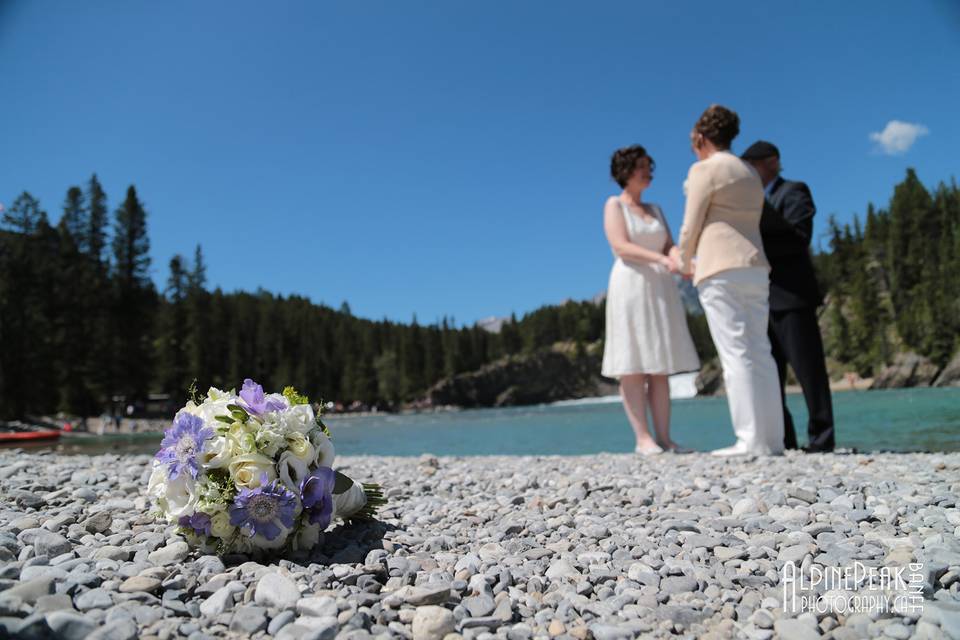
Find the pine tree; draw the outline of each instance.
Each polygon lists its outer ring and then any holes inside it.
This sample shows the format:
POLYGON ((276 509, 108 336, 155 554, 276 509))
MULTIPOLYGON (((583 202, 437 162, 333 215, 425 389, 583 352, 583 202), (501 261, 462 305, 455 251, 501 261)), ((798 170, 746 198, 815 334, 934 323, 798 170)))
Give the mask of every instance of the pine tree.
POLYGON ((403 329, 400 344, 400 361, 403 367, 401 396, 405 399, 413 399, 416 393, 425 389, 424 372, 424 348, 422 331, 414 314, 410 327, 403 329))
POLYGON ((212 326, 210 318, 210 296, 206 289, 206 266, 201 246, 199 244, 195 247, 193 266, 187 276, 185 305, 186 309, 186 328, 185 349, 187 356, 189 378, 198 380, 198 388, 205 389, 212 385, 217 365, 213 353, 214 348, 211 342, 216 339, 210 330, 212 326))
POLYGON ((43 253, 50 245, 43 238, 48 235, 47 216, 36 199, 24 191, 0 219, 0 321, 0 369, 3 373, 3 396, 1 405, 5 416, 22 418, 29 414, 49 410, 52 396, 55 405, 59 389, 49 378, 54 366, 50 360, 52 331, 49 322, 49 290, 42 288, 48 284, 53 254, 43 253))
POLYGON ((932 238, 924 233, 929 231, 932 202, 929 194, 917 177, 914 169, 908 169, 905 180, 896 186, 890 205, 890 231, 888 245, 888 257, 890 268, 890 285, 898 332, 908 346, 919 349, 923 343, 924 328, 922 291, 922 282, 925 258, 930 254, 932 238))
POLYGON ((27 192, 23 192, 15 200, 9 209, 5 211, 0 222, 0 228, 16 233, 28 235, 37 233, 41 224, 47 224, 47 214, 40 207, 40 202, 27 192))
POLYGON ((855 215, 852 252, 854 268, 851 274, 849 301, 849 325, 847 329, 850 343, 848 352, 852 357, 852 363, 860 376, 871 376, 874 366, 882 364, 879 342, 883 337, 883 331, 878 329, 877 315, 879 304, 879 298, 873 274, 869 267, 870 257, 867 251, 863 233, 858 219, 855 215))
POLYGON ((188 315, 187 302, 189 287, 189 276, 184 266, 184 259, 177 254, 170 260, 169 267, 170 271, 165 292, 165 304, 161 316, 162 320, 157 344, 158 348, 157 358, 158 370, 157 377, 161 388, 172 397, 178 397, 184 394, 190 382, 188 372, 189 361, 187 353, 188 329, 188 315))
MULTIPOLYGON (((50 296, 55 306, 50 310, 54 333, 56 370, 60 392, 60 409, 74 415, 88 416, 98 411, 100 405, 96 381, 93 376, 92 366, 94 362, 95 334, 91 319, 91 298, 96 270, 86 254, 82 253, 75 236, 70 230, 70 217, 65 213, 57 229, 59 245, 56 261, 56 273, 52 279, 53 290, 50 296)), ((85 234, 85 225, 72 225, 78 234, 85 234)))
POLYGON ((107 245, 107 235, 108 217, 107 198, 95 173, 89 180, 86 198, 88 209, 86 219, 88 227, 80 244, 91 258, 100 264, 104 262, 104 251, 107 245))
POLYGON ((960 295, 960 289, 957 285, 957 274, 952 270, 957 261, 954 253, 960 228, 960 202, 945 184, 941 183, 934 194, 933 212, 937 219, 936 236, 931 239, 931 244, 936 244, 935 260, 925 260, 924 265, 924 285, 922 289, 929 318, 926 329, 926 351, 933 362, 941 366, 945 365, 952 355, 957 344, 957 337, 960 333, 960 316, 957 300, 960 295))
POLYGON ((124 201, 115 213, 113 245, 113 279, 116 292, 114 313, 116 345, 114 363, 116 391, 122 394, 129 405, 146 399, 152 375, 153 314, 155 307, 155 292, 149 277, 150 258, 146 222, 146 212, 138 198, 135 187, 130 186, 124 201))
POLYGON ((63 214, 61 220, 61 224, 64 230, 75 244, 79 251, 85 251, 86 239, 89 223, 82 190, 78 186, 69 187, 63 207, 63 214))
POLYGON ((511 313, 510 319, 504 323, 501 329, 501 340, 506 354, 514 354, 519 353, 522 349, 522 339, 519 331, 517 319, 515 313, 511 313))
POLYGON ((395 405, 399 401, 401 392, 401 386, 402 382, 395 350, 386 350, 378 356, 374 362, 374 368, 377 374, 378 391, 380 398, 390 405, 395 405))

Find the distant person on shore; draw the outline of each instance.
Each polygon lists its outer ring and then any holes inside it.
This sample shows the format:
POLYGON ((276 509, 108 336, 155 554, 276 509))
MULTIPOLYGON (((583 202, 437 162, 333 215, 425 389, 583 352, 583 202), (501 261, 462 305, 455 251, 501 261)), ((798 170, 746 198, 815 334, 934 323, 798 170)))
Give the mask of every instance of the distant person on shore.
POLYGON ((686 451, 671 440, 669 432, 670 413, 669 374, 699 370, 700 364, 688 328, 678 288, 671 274, 677 272, 677 264, 670 254, 673 242, 662 211, 658 205, 643 202, 642 195, 652 182, 654 162, 642 146, 635 145, 615 151, 611 160, 610 174, 622 189, 620 195, 608 197, 604 209, 604 230, 615 258, 608 285, 606 301, 606 328, 602 375, 619 379, 621 396, 626 414, 636 436, 636 452, 646 455, 671 451, 686 451), (651 437, 647 419, 648 404, 657 439, 651 437))
POLYGON ((690 274, 693 256, 696 260, 693 277, 720 360, 736 442, 733 446, 713 451, 714 455, 779 454, 783 452, 783 420, 776 366, 767 334, 768 316, 769 266, 764 255, 759 229, 763 200, 763 187, 755 171, 745 162, 730 152, 730 145, 739 132, 739 118, 736 113, 720 105, 712 105, 700 116, 691 134, 692 149, 698 160, 691 166, 686 183, 686 205, 676 253, 681 272, 690 274))
POLYGON ((834 450, 834 424, 829 379, 826 369, 824 351, 816 310, 823 300, 816 278, 810 252, 813 221, 816 210, 810 190, 805 183, 785 180, 781 176, 780 152, 776 146, 766 141, 757 141, 740 156, 752 165, 758 173, 764 186, 765 198, 760 228, 765 253, 771 265, 770 282, 770 320, 768 332, 779 374, 782 408, 784 416, 784 447, 795 450, 798 446, 793 420, 786 403, 785 389, 787 363, 793 369, 803 392, 809 415, 807 452, 825 452, 834 450))

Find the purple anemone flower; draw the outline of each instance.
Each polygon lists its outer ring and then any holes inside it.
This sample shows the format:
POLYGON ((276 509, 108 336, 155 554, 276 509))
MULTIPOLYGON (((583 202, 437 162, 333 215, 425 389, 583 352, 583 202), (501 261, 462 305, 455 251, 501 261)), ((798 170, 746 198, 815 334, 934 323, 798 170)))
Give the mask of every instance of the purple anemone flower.
POLYGON ((179 518, 178 523, 181 527, 192 529, 196 534, 210 536, 212 527, 210 515, 199 511, 189 516, 184 515, 179 518))
POLYGON ((242 489, 229 509, 231 525, 246 528, 251 537, 258 534, 272 541, 282 532, 280 525, 289 530, 294 526, 294 514, 297 504, 297 497, 279 481, 267 482, 266 474, 263 474, 260 487, 252 490, 242 489))
POLYGON ((329 525, 332 518, 334 504, 332 494, 335 483, 335 473, 331 468, 321 466, 303 479, 300 485, 301 501, 310 524, 319 524, 322 530, 329 525))
POLYGON ((176 479, 182 472, 187 471, 195 480, 199 471, 199 456, 203 451, 206 440, 214 435, 213 429, 204 427, 204 421, 199 417, 185 412, 181 412, 176 415, 172 426, 166 430, 161 445, 161 450, 156 454, 156 459, 168 466, 168 475, 171 480, 176 479))
POLYGON ((239 394, 240 398, 239 404, 251 415, 261 416, 266 413, 274 411, 279 411, 288 407, 285 403, 275 398, 266 398, 262 386, 247 377, 244 381, 242 389, 239 394))

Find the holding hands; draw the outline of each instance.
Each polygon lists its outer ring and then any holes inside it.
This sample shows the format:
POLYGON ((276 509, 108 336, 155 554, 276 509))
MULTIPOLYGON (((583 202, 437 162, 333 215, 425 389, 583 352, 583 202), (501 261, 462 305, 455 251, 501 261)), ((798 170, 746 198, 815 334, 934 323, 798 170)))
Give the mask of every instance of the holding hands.
POLYGON ((685 271, 681 269, 681 261, 679 249, 675 245, 670 247, 668 252, 659 263, 666 267, 672 274, 680 274, 684 279, 692 279, 692 270, 685 271))
POLYGON ((658 260, 658 263, 665 268, 672 274, 679 273, 679 265, 678 263, 672 254, 672 249, 669 255, 661 255, 658 260))

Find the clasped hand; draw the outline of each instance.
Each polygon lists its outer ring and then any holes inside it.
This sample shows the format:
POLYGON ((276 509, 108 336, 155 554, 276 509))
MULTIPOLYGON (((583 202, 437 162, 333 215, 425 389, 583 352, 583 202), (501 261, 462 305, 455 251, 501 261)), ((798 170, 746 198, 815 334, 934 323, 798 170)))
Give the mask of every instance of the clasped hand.
POLYGON ((668 269, 670 273, 683 275, 682 276, 687 279, 691 279, 692 274, 688 272, 683 272, 680 267, 681 262, 679 250, 676 246, 672 246, 667 255, 662 256, 659 262, 663 266, 668 269))

